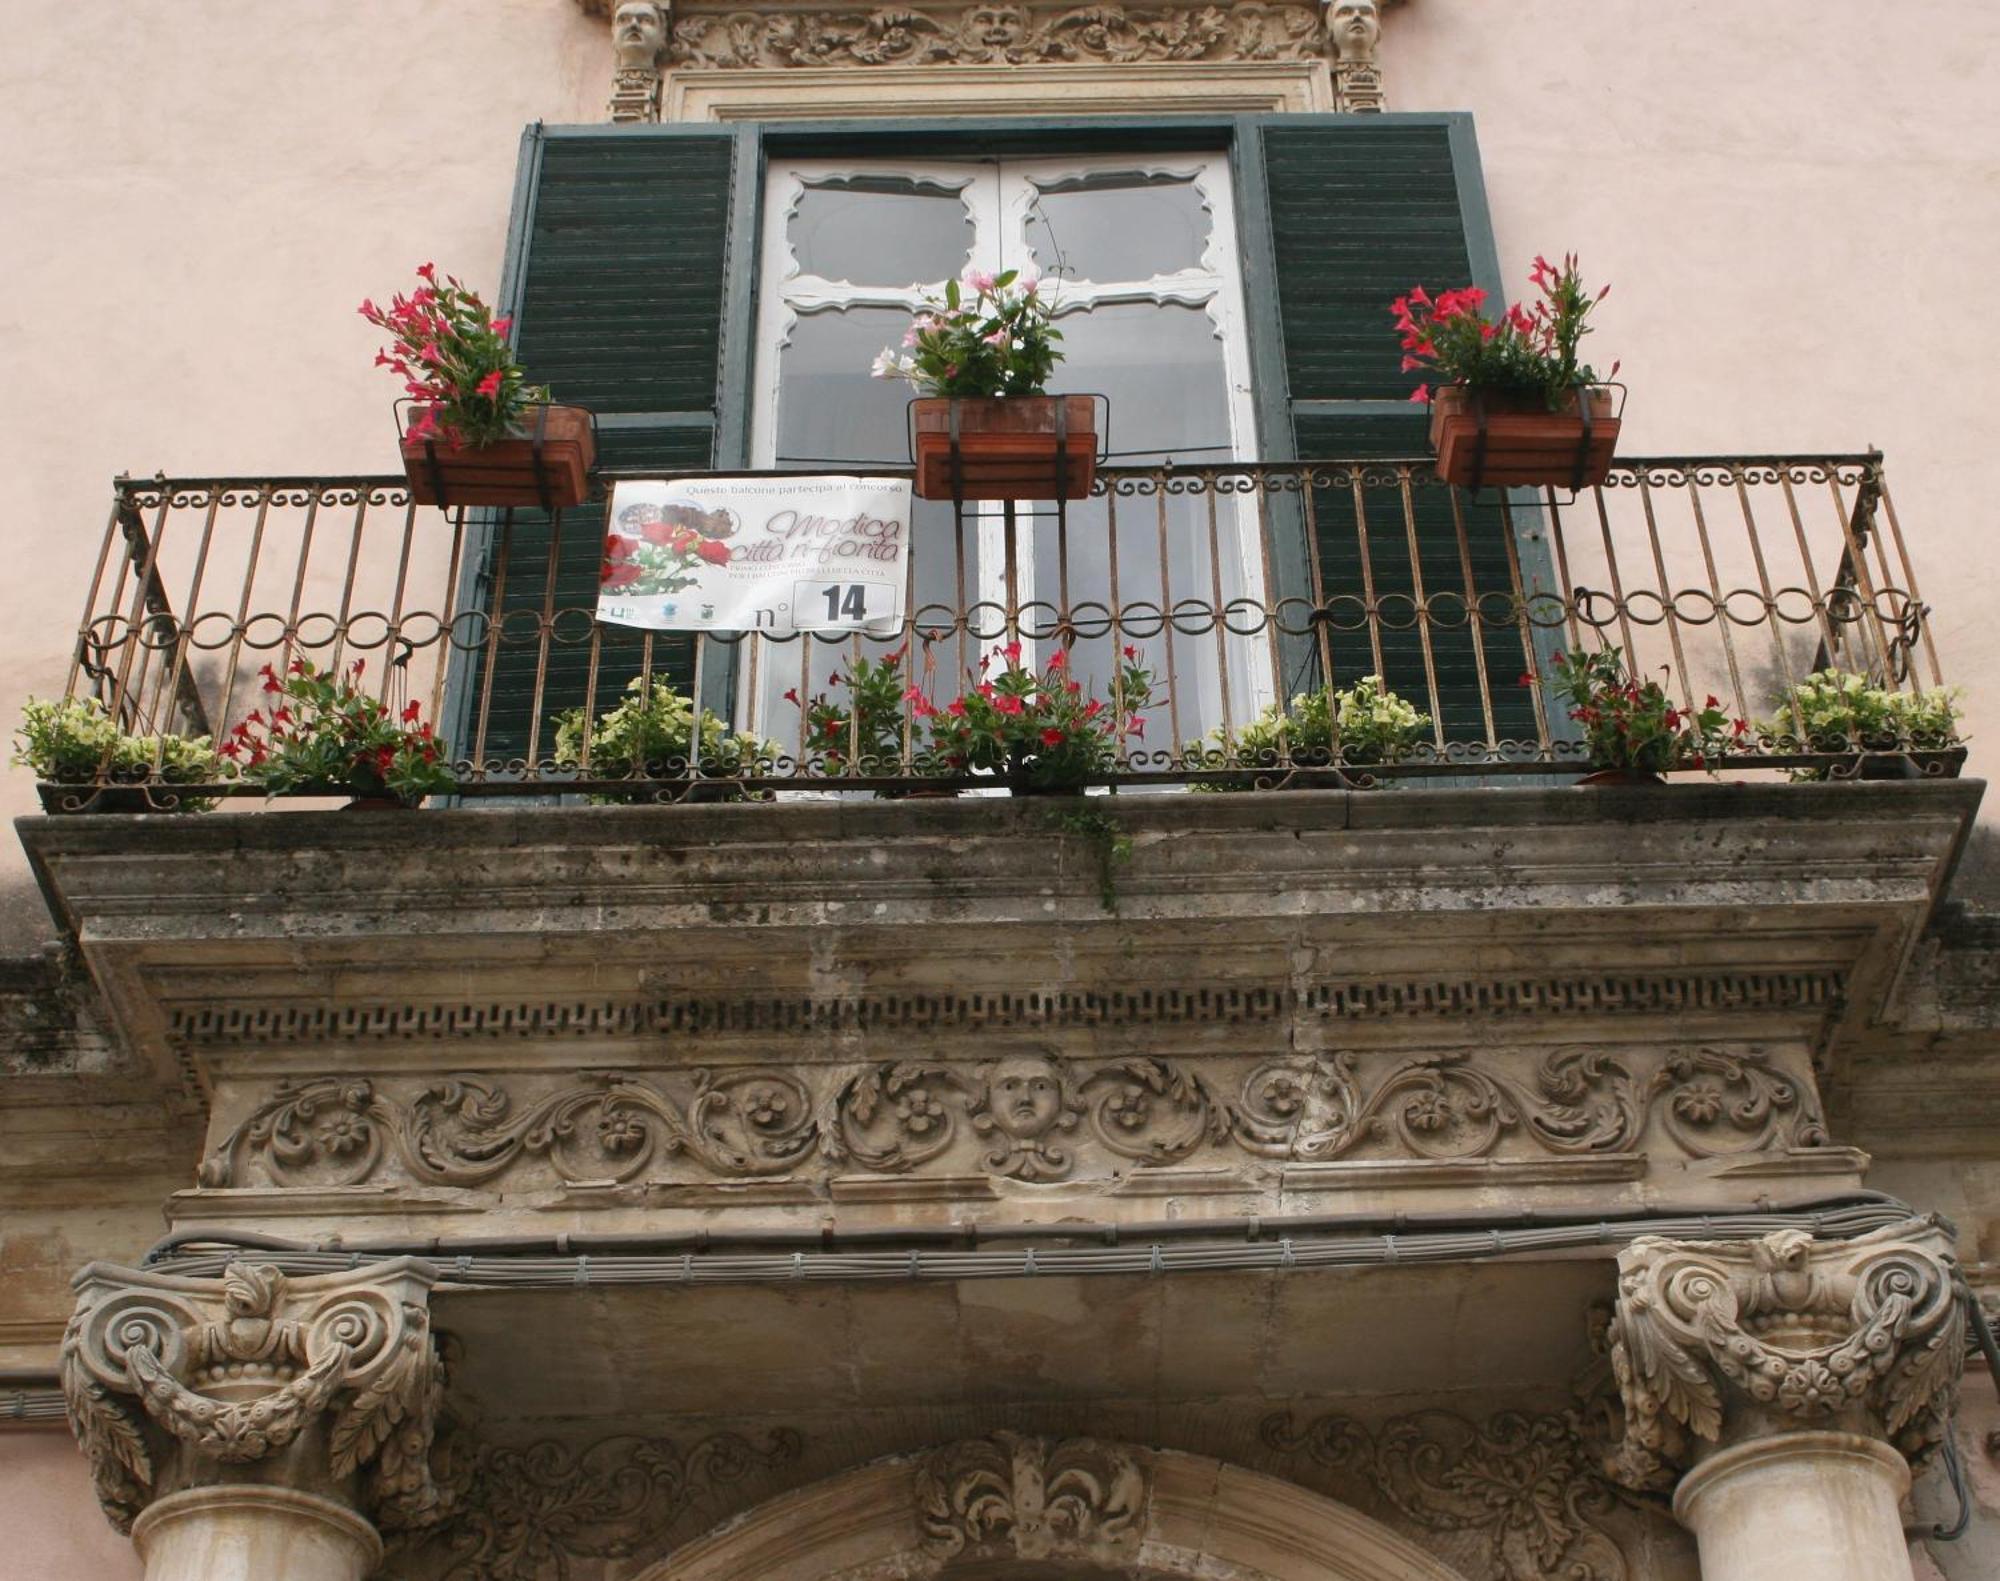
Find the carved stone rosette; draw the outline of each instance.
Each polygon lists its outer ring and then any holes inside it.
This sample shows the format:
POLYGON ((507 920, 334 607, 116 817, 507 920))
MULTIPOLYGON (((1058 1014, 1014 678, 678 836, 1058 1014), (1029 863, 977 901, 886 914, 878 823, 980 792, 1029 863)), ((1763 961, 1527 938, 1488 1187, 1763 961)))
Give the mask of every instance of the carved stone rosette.
POLYGON ((1842 1242, 1821 1242, 1798 1230, 1784 1230, 1749 1243, 1675 1242, 1646 1236, 1620 1254, 1620 1294, 1610 1331, 1610 1356, 1622 1404, 1622 1437, 1606 1458, 1609 1475, 1631 1488, 1662 1493, 1715 1447, 1789 1431, 1813 1429, 1853 1432, 1885 1440, 1915 1461, 1940 1440, 1963 1364, 1966 1328, 1949 1236, 1937 1221, 1925 1218, 1842 1242))
POLYGON ((157 1496, 213 1480, 218 1468, 284 1461, 284 1480, 356 1505, 382 1529, 421 1528, 443 1517, 449 1499, 431 1478, 429 1456, 442 1383, 426 1304, 433 1273, 421 1262, 401 1258, 347 1272, 292 1279, 271 1265, 236 1264, 218 1281, 91 1264, 76 1278, 79 1300, 61 1345, 60 1368, 70 1425, 91 1464, 100 1502, 121 1531, 157 1496))
POLYGON ((940 1560, 1060 1560, 1109 1565, 1132 1560, 1141 1542, 1149 1493, 1149 1468, 1132 1450, 1086 1438, 1052 1440, 999 1431, 988 1438, 963 1441, 934 1450, 918 1464, 913 1490, 924 1547, 940 1560))

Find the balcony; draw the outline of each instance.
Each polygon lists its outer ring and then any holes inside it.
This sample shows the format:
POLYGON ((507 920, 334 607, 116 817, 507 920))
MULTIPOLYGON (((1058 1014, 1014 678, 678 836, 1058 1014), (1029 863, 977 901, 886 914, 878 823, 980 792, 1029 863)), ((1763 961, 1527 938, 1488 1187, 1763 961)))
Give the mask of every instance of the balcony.
MULTIPOLYGON (((209 1161, 169 1211, 190 1232, 256 1220, 299 1236, 445 1234, 466 1213, 518 1215, 522 1232, 696 1230, 724 1208, 776 1232, 970 1222, 1101 1220, 1429 1210, 1506 1199, 1559 1212, 1716 1207, 1853 1192, 1867 1160, 1828 1136, 1818 1096, 1852 1029, 1882 1016, 1972 822, 1981 786, 1954 778, 1960 754, 1908 740, 1826 743, 1772 715, 1788 681, 1831 664, 1907 690, 1943 679, 1877 457, 1628 462, 1590 494, 1476 499, 1444 489, 1415 461, 1119 470, 1061 517, 948 516, 929 575, 1000 596, 923 602, 893 636, 685 641, 596 623, 597 518, 421 513, 393 479, 121 483, 81 628, 71 684, 137 730, 217 731, 261 698, 259 671, 303 655, 437 714, 454 743, 464 806, 360 816, 299 804, 285 816, 23 819, 29 859, 130 1042, 209 1123, 209 1161), (1086 798, 995 797, 1005 777, 922 773, 916 706, 1013 640, 1100 677, 1115 646, 1142 648, 1168 683, 1152 738, 1124 741, 1086 798), (1557 646, 1616 642, 1689 704, 1713 691, 1758 726, 1709 775, 1604 793, 1569 789, 1584 749, 1533 675, 1557 646), (771 743, 735 764, 648 761, 621 778, 561 757, 553 720, 589 697, 583 720, 658 676, 771 743), (1380 673, 1429 716, 1427 739, 1384 762, 1332 741, 1295 753, 1282 723, 1249 753, 1242 733, 1278 694, 1380 673), (874 652, 901 665, 900 755, 816 749, 772 703, 874 652)), ((112 776, 50 792, 78 808, 119 791, 256 806, 241 783, 136 786, 112 776)))
POLYGON ((1552 652, 1617 644, 1635 677, 1659 677, 1683 710, 1714 702, 1746 728, 1704 767, 1752 780, 1956 773, 1963 753, 1933 741, 1814 736, 1795 703, 1794 683, 1831 666, 1910 694, 1946 681, 1879 455, 1631 460, 1584 494, 1452 490, 1422 461, 1381 460, 1110 468, 1091 500, 1014 517, 974 506, 919 522, 900 630, 882 637, 653 634, 600 624, 595 617, 600 507, 563 514, 420 509, 397 478, 120 480, 77 633, 65 699, 98 698, 130 734, 153 739, 151 770, 126 758, 44 790, 50 810, 171 810, 190 797, 256 806, 264 791, 239 780, 169 784, 160 735, 223 737, 262 701, 264 665, 360 666, 374 695, 438 721, 463 798, 569 795, 662 802, 871 790, 976 789, 996 783, 926 752, 926 712, 974 682, 996 648, 1019 641, 1031 663, 1058 655, 1117 707, 1117 650, 1130 647, 1157 676, 1159 699, 1083 780, 1092 787, 1304 788, 1572 774, 1584 766, 1585 743, 1545 680, 1552 652), (1375 674, 1424 716, 1421 730, 1392 752, 1362 749, 1274 704, 1375 674), (593 737, 620 698, 658 683, 693 701, 705 725, 686 746, 608 763, 593 737), (888 657, 899 668, 900 718, 884 722, 846 704, 854 664, 888 657), (807 722, 816 695, 846 723, 829 738, 807 722), (707 744, 725 726, 749 732, 723 754, 707 744))

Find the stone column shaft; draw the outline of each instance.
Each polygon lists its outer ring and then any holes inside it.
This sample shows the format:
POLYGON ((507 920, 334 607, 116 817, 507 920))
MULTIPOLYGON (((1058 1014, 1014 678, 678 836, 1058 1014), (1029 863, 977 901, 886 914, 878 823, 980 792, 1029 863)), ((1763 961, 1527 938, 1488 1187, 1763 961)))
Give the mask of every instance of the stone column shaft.
POLYGON ((1910 1472, 1902 1456, 1879 1440, 1846 1433, 1805 1432, 1752 1440, 1705 1459, 1680 1482, 1674 1501, 1675 1514, 1697 1537, 1703 1581, 1912 1581, 1913 1573, 1898 1510, 1910 1484, 1910 1472))
POLYGON ((132 1539, 145 1565, 145 1581, 363 1581, 380 1563, 384 1546, 372 1525, 347 1507, 324 1498, 287 1489, 252 1485, 217 1485, 167 1495, 147 1507, 134 1521, 132 1539))

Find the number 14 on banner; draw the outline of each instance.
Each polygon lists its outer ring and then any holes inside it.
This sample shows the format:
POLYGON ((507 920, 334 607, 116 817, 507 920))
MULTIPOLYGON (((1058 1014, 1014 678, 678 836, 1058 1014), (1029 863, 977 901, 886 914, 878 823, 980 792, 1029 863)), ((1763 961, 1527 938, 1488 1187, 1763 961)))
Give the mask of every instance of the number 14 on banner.
POLYGON ((801 630, 863 630, 875 635, 891 635, 901 615, 900 586, 887 582, 826 580, 795 582, 792 602, 794 627, 801 630))

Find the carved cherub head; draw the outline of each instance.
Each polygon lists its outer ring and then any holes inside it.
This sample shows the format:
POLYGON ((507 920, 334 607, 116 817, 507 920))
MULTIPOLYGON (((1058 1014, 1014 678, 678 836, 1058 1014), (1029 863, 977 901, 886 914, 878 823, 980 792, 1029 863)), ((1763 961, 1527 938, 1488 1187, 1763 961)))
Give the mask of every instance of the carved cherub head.
POLYGON ((1064 1106, 1061 1075, 1047 1058, 1026 1056, 1004 1059, 994 1066, 988 1078, 986 1106, 997 1129, 1017 1141, 1030 1140, 1046 1134, 1060 1119, 1064 1106))
POLYGON ((1329 38, 1342 62, 1374 62, 1381 33, 1379 0, 1326 0, 1327 29, 1329 38))
POLYGON ((961 42, 972 50, 998 54, 1018 47, 1026 40, 1029 24, 1026 9, 1016 5, 974 5, 965 12, 961 26, 961 42))
POLYGON ((620 69, 657 69, 664 55, 667 41, 667 6, 655 0, 621 0, 613 16, 612 35, 620 69))

